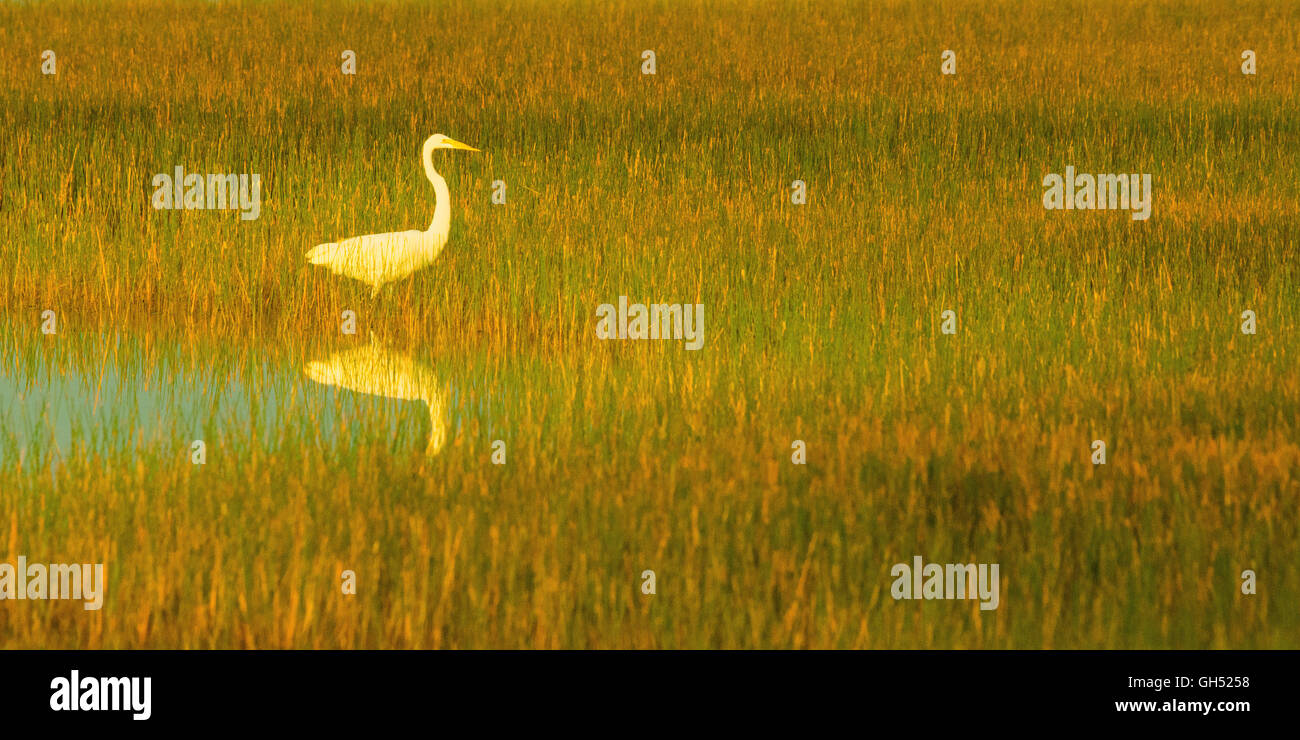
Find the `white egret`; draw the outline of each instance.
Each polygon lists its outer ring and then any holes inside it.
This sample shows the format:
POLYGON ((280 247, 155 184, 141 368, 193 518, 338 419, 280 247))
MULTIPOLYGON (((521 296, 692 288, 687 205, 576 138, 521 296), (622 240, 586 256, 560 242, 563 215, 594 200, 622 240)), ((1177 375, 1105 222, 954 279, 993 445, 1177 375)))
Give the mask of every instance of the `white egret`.
POLYGON ((407 356, 385 348, 372 335, 370 344, 350 350, 336 353, 326 359, 308 362, 303 373, 317 383, 338 387, 359 393, 401 400, 424 402, 428 409, 430 421, 430 434, 425 453, 430 456, 436 455, 444 445, 447 435, 447 420, 441 384, 431 368, 407 356))
POLYGON ((435 149, 460 149, 477 152, 481 150, 436 133, 423 143, 422 160, 426 175, 433 185, 436 197, 434 217, 427 231, 412 230, 352 237, 339 242, 325 243, 316 246, 306 253, 307 262, 326 267, 333 272, 364 282, 372 287, 373 298, 384 284, 399 280, 432 263, 446 244, 450 229, 450 197, 446 182, 433 167, 431 155, 435 149))

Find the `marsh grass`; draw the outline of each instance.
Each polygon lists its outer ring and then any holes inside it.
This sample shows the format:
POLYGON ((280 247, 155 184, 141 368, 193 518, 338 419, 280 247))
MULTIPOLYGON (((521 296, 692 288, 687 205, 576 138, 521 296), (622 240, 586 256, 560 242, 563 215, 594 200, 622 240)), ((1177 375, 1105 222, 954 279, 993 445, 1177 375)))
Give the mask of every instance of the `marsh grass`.
MULTIPOLYGON (((235 424, 199 467, 165 438, 126 454, 77 453, 45 468, 8 459, 0 470, 0 556, 108 563, 109 595, 100 613, 76 604, 16 602, 0 608, 0 645, 23 647, 1299 647, 1300 381, 1297 374, 1297 5, 1293 3, 793 3, 279 4, 0 5, 0 303, 8 325, 0 366, 26 394, 40 392, 40 368, 103 369, 106 335, 160 348, 128 362, 200 357, 209 377, 194 404, 267 357, 288 367, 377 335, 463 389, 450 405, 462 421, 441 454, 429 458, 402 407, 367 406, 351 436, 319 433, 331 405, 295 406, 289 380, 238 388, 283 424, 267 437, 235 424), (454 198, 451 242, 434 266, 381 292, 305 267, 302 254, 319 241, 429 225, 434 199, 417 161, 420 141, 438 131, 486 150, 437 156, 454 198), (1044 212, 1040 179, 1070 163, 1081 171, 1154 173, 1153 218, 1137 224, 1124 212, 1044 212), (930 562, 1000 562, 1002 607, 982 613, 975 602, 893 602, 888 569, 917 553, 930 562), (595 340, 595 307, 623 295, 635 301, 704 303, 706 347, 595 340), (152 211, 150 178, 179 164, 191 172, 261 173, 261 218, 245 223, 234 212, 152 211), (42 309, 59 312, 58 336, 35 333, 42 309), (958 76, 939 76, 939 53, 957 50, 958 76), (339 314, 359 314, 358 337, 339 336, 339 314), (808 205, 789 204, 791 180, 809 182, 808 205), (1238 72, 1242 49, 1259 53, 1259 75, 1238 72), (358 572, 358 595, 340 595, 340 570, 358 572), (1240 595, 1239 573, 1257 570, 1259 594, 1240 595), (358 75, 338 73, 343 48, 358 52, 358 75), (44 48, 58 52, 58 76, 38 73, 44 48), (658 75, 639 74, 641 50, 658 52, 658 75), (641 570, 658 572, 658 595, 639 593, 641 570), (959 334, 939 334, 942 310, 958 312, 959 334), (1257 336, 1237 331, 1245 308, 1260 316, 1257 336), (492 439, 508 442, 508 464, 490 465, 492 439), (792 440, 808 442, 808 465, 790 465, 792 440), (1089 444, 1107 441, 1108 465, 1089 464, 1089 444), (508 205, 490 205, 494 179, 508 182, 508 205)), ((130 435, 137 422, 124 416, 99 434, 130 435)))

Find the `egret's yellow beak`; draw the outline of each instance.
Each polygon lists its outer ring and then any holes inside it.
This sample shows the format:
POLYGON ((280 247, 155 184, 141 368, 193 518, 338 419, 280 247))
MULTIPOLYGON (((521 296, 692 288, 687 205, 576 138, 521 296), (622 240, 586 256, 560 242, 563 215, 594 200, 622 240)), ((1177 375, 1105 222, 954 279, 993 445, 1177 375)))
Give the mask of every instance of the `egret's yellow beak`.
POLYGON ((444 138, 443 142, 445 146, 455 149, 461 149, 475 152, 479 152, 480 150, 476 148, 450 138, 444 138))

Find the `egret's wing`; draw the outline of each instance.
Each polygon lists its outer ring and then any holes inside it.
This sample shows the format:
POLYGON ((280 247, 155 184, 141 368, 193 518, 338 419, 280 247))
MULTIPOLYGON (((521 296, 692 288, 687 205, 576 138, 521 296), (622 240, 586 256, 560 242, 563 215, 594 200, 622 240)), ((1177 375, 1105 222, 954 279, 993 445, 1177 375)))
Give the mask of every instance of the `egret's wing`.
POLYGON ((353 237, 340 242, 320 245, 307 253, 308 262, 328 267, 331 271, 370 283, 381 282, 384 276, 400 272, 405 263, 415 258, 418 253, 424 233, 419 231, 410 230, 353 237))
POLYGON ((314 381, 343 388, 357 392, 404 400, 425 400, 438 391, 438 380, 430 368, 404 355, 394 352, 376 344, 334 354, 324 360, 307 363, 305 374, 314 381))

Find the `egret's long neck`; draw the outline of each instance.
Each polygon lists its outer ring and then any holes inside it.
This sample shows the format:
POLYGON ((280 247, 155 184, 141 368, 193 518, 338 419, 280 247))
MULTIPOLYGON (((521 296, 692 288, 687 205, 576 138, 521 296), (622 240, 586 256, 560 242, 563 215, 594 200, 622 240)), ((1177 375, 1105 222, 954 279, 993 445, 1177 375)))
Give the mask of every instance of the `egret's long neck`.
POLYGON ((426 401, 430 415, 430 428, 429 439, 426 449, 426 455, 431 456, 438 454, 446 442, 447 434, 447 421, 444 416, 444 411, 441 395, 435 391, 426 401))
POLYGON ((424 153, 423 160, 426 175, 434 187, 436 199, 434 216, 431 224, 426 233, 433 236, 437 241, 445 242, 449 233, 450 221, 450 197, 445 179, 434 169, 431 156, 433 149, 427 149, 424 153))

